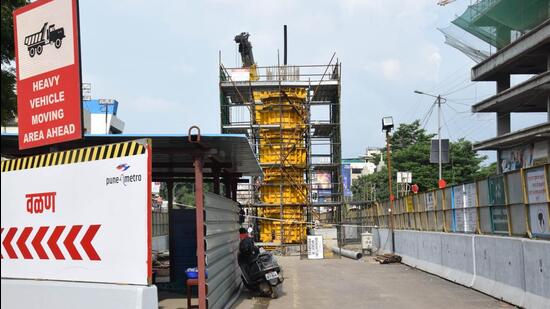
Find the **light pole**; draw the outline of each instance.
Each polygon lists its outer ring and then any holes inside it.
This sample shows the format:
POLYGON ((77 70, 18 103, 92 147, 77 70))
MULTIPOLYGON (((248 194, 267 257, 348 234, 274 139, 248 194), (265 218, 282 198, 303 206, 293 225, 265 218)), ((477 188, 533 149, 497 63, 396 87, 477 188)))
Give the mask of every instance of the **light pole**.
POLYGON ((392 241, 392 254, 394 251, 394 218, 393 214, 394 206, 394 197, 392 189, 391 159, 390 154, 390 143, 391 145, 390 136, 390 132, 394 126, 393 120, 392 116, 382 117, 382 130, 386 132, 386 138, 388 170, 388 186, 390 201, 390 230, 392 241))
POLYGON ((438 108, 438 164, 439 172, 438 176, 439 182, 441 182, 443 178, 442 177, 442 157, 441 126, 441 104, 447 101, 446 100, 446 99, 441 97, 441 95, 434 95, 415 90, 414 93, 424 95, 430 96, 436 98, 435 104, 437 104, 438 108))

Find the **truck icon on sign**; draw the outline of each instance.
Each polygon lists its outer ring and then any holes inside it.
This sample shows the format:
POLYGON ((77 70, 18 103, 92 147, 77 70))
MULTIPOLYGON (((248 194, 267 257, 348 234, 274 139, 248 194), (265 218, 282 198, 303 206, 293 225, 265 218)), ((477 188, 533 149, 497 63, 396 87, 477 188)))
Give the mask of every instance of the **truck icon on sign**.
POLYGON ((53 44, 58 50, 62 44, 62 39, 65 38, 64 30, 63 27, 56 29, 54 23, 48 27, 48 22, 46 22, 40 31, 36 33, 30 35, 25 38, 24 44, 27 46, 30 57, 34 57, 35 53, 39 55, 43 52, 43 46, 47 44, 53 44))

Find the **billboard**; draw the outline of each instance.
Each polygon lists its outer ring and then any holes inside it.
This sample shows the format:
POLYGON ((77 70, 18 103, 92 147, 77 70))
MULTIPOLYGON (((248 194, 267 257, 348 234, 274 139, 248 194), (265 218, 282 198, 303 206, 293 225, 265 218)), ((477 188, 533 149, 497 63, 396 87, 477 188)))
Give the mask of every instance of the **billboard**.
POLYGON ((459 185, 452 188, 452 205, 454 217, 453 218, 454 231, 461 232, 467 232, 472 233, 476 231, 477 221, 476 198, 476 191, 477 191, 475 183, 471 183, 467 184, 459 185))
POLYGON ((19 129, 19 149, 25 149, 78 139, 82 137, 81 84, 78 14, 77 0, 40 0, 13 11, 17 86, 18 125, 19 129))
POLYGON ((351 197, 352 195, 351 182, 351 168, 350 164, 342 164, 342 172, 343 192, 345 197, 351 197))
POLYGON ((151 277, 151 155, 149 146, 143 141, 86 148, 17 159, 2 162, 1 203, 2 256, 1 263, 1 278, 56 280, 147 285, 151 277))
POLYGON ((327 171, 315 171, 314 175, 313 186, 313 193, 317 198, 317 202, 331 202, 332 190, 331 173, 327 171))
POLYGON ((503 150, 500 154, 499 162, 502 172, 507 172, 517 170, 521 168, 528 168, 535 165, 544 164, 550 162, 549 156, 549 142, 547 141, 538 142, 503 150))

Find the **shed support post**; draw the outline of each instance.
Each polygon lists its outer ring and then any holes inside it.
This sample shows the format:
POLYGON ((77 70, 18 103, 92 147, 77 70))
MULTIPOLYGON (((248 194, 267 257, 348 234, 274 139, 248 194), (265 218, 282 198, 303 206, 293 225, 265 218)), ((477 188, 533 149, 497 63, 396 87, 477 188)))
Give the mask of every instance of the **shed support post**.
POLYGON ((205 234, 204 223, 204 205, 203 182, 203 159, 202 155, 198 154, 194 156, 195 182, 196 225, 197 262, 198 270, 198 287, 199 309, 206 309, 206 289, 205 266, 205 245, 204 238, 205 234))

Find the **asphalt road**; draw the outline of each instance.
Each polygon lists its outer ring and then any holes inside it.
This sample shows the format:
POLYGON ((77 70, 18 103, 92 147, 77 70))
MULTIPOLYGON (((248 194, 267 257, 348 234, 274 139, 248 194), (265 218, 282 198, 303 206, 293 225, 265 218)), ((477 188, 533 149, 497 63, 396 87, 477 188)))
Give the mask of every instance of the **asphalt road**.
POLYGON ((276 257, 283 268, 285 280, 283 284, 283 294, 277 299, 272 299, 260 297, 244 289, 233 308, 243 309, 284 308, 394 308, 443 308, 447 309, 456 308, 514 308, 513 306, 476 291, 409 267, 403 264, 392 264, 380 265, 369 257, 358 261, 345 258, 337 259, 313 260, 302 260, 298 257, 276 257))

